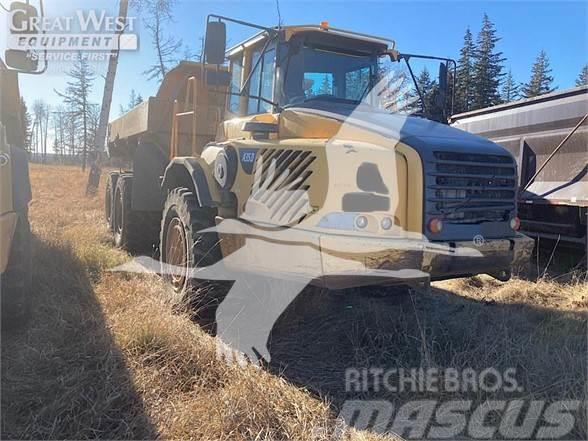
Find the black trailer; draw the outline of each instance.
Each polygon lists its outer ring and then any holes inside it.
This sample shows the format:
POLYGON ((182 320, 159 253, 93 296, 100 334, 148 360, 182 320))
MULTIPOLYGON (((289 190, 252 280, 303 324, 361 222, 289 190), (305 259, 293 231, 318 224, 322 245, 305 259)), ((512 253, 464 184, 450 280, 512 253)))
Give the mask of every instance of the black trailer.
POLYGON ((583 247, 587 247, 588 162, 588 85, 456 115, 452 117, 452 124, 456 127, 487 138, 503 146, 512 152, 518 163, 520 191, 519 198, 519 214, 522 231, 531 236, 558 240, 583 247))

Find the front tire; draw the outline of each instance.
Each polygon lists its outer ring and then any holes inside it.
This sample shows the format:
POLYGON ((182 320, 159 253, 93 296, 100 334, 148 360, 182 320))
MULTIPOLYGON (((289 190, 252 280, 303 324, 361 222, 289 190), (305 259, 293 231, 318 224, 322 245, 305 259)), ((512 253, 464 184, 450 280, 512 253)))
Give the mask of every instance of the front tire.
POLYGON ((32 235, 28 219, 27 212, 19 213, 17 224, 12 243, 8 265, 5 273, 0 276, 1 315, 2 321, 2 329, 11 329, 19 327, 25 324, 29 318, 31 301, 30 297, 32 289, 32 235))
POLYGON ((203 230, 215 227, 215 210, 200 206, 194 193, 184 187, 170 191, 165 205, 162 222, 160 241, 160 258, 162 265, 162 275, 172 286, 175 293, 191 308, 195 309, 199 317, 207 319, 212 319, 219 303, 222 299, 224 291, 221 283, 200 280, 190 277, 191 269, 209 267, 220 263, 223 258, 217 233, 202 233, 203 230), (169 271, 170 267, 175 269, 174 274, 169 271))

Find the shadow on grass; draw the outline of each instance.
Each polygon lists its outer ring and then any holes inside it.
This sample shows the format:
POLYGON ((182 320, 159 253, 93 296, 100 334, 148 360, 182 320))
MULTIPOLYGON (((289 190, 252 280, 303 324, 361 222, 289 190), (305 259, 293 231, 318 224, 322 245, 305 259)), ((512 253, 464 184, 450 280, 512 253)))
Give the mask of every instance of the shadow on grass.
MULTIPOLYGON (((511 304, 465 298, 452 292, 435 288, 429 293, 418 293, 389 287, 387 295, 368 295, 355 289, 334 293, 307 288, 280 318, 272 333, 270 370, 330 401, 336 414, 346 400, 385 400, 392 403, 395 409, 410 401, 428 399, 445 401, 470 399, 477 403, 492 400, 510 399, 539 400, 585 400, 586 374, 587 314, 540 308, 524 303, 511 304), (421 391, 395 392, 382 387, 378 391, 373 381, 368 381, 368 387, 358 392, 346 389, 346 369, 387 369, 438 368, 474 369, 478 373, 490 367, 502 372, 509 368, 516 368, 516 380, 521 390, 510 394, 499 390, 493 393, 477 392, 460 393, 421 391)), ((586 439, 586 419, 581 415, 572 434, 575 439, 586 439)), ((398 386, 397 377, 391 376, 392 386, 398 386)))
POLYGON ((94 293, 86 270, 68 247, 61 244, 44 242, 34 238, 35 256, 31 321, 25 329, 2 334, 1 387, 1 439, 153 439, 157 437, 157 431, 150 422, 122 357, 107 327, 103 313, 94 293))

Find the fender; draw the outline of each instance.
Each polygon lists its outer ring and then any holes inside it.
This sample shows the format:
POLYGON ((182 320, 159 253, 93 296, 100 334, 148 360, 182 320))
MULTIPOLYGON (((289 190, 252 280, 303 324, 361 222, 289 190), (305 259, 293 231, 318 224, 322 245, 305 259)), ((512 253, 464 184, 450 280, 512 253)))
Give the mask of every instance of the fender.
POLYGON ((133 157, 133 179, 132 206, 134 210, 141 211, 162 211, 166 194, 161 189, 160 182, 168 164, 168 159, 157 143, 150 140, 145 140, 140 142, 135 151, 133 157))
POLYGON ((203 160, 193 157, 177 157, 172 160, 166 169, 162 184, 163 193, 167 195, 173 188, 184 187, 188 188, 196 194, 199 203, 201 207, 214 207, 217 205, 214 201, 211 195, 208 178, 205 169, 206 165, 203 160))

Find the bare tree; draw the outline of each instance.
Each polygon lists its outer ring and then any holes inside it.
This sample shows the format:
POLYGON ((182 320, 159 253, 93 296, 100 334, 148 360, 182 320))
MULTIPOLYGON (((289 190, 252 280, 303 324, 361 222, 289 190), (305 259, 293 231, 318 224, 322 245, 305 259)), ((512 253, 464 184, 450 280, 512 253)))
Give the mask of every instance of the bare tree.
POLYGON ((58 157, 63 160, 66 155, 65 135, 66 131, 66 112, 64 106, 58 106, 52 114, 52 119, 54 131, 54 150, 58 157))
MULTIPOLYGON (((108 121, 110 113, 115 79, 118 66, 119 50, 118 49, 111 51, 107 74, 105 80, 104 89, 99 122, 96 135, 96 141, 98 148, 102 149, 105 144, 108 121)), ((124 19, 126 24, 129 5, 129 0, 120 0, 119 7, 119 17, 124 19)), ((122 29, 117 33, 119 38, 124 33, 124 29, 122 29)))
POLYGON ((90 138, 89 139, 88 120, 91 109, 89 98, 95 77, 86 58, 80 54, 69 73, 71 79, 68 83, 64 93, 56 92, 64 101, 65 104, 70 107, 72 112, 76 118, 78 118, 81 124, 82 152, 82 170, 86 169, 87 164, 90 138))
POLYGON ((77 116, 77 111, 70 109, 66 113, 65 123, 66 131, 66 140, 64 145, 67 149, 72 160, 78 156, 77 141, 79 126, 79 122, 77 116))
POLYGON ((36 144, 37 142, 36 151, 41 154, 42 162, 46 161, 47 150, 48 130, 50 111, 50 106, 45 101, 38 99, 33 103, 33 111, 36 127, 36 144))
POLYGON ((172 12, 173 8, 176 4, 176 0, 148 0, 141 3, 147 13, 144 22, 146 28, 149 32, 151 36, 153 46, 156 52, 156 61, 149 69, 144 72, 148 80, 156 79, 162 80, 169 70, 169 64, 177 62, 177 54, 183 45, 182 40, 166 34, 165 29, 166 25, 173 21, 173 16, 172 12))

